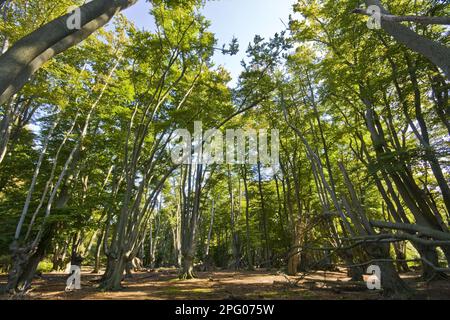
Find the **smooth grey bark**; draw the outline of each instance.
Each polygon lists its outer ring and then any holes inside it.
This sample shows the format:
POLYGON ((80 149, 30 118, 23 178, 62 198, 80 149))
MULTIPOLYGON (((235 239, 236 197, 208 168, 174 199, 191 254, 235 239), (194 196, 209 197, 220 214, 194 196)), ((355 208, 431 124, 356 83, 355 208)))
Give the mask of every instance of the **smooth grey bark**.
POLYGON ((97 242, 94 257, 95 258, 94 263, 94 268, 92 272, 93 273, 98 273, 100 270, 100 263, 101 265, 100 257, 102 248, 102 244, 104 240, 105 242, 106 227, 103 227, 99 236, 97 239, 97 242))
POLYGON ((161 215, 160 210, 160 206, 159 204, 157 211, 157 217, 155 217, 154 221, 150 221, 149 228, 149 260, 150 268, 155 268, 156 262, 156 250, 159 244, 160 223, 161 215), (153 223, 155 224, 154 229, 153 227, 153 223))
POLYGON ((233 265, 234 270, 238 270, 240 265, 240 259, 239 240, 239 236, 236 230, 236 223, 235 200, 235 195, 233 187, 233 183, 231 174, 230 165, 227 166, 228 176, 228 187, 230 199, 230 223, 232 242, 232 248, 233 256, 234 260, 233 265))
MULTIPOLYGON (((450 48, 447 47, 437 42, 424 37, 413 31, 399 22, 382 19, 381 24, 382 29, 394 38, 398 42, 404 45, 410 49, 425 56, 443 71, 448 79, 450 79, 450 48)), ((366 6, 374 5, 380 7, 382 15, 390 15, 390 12, 386 10, 386 9, 379 0, 366 0, 365 2, 366 6)))
POLYGON ((181 219, 181 200, 177 200, 177 209, 175 213, 175 225, 172 230, 173 236, 173 245, 174 249, 176 266, 180 268, 181 268, 182 263, 181 244, 181 225, 180 227, 181 219))
POLYGON ((6 155, 7 151, 8 144, 11 133, 11 124, 13 116, 13 107, 10 105, 13 103, 9 103, 9 106, 6 107, 5 113, 1 121, 0 122, 0 163, 3 161, 6 155))
POLYGON ((138 0, 94 0, 79 7, 81 15, 80 18, 82 26, 80 30, 72 30, 68 28, 67 23, 72 14, 67 14, 55 19, 19 40, 7 50, 4 54, 0 56, 0 104, 5 103, 26 84, 29 78, 46 62, 56 55, 79 43, 103 26, 118 12, 125 9, 130 6, 135 4, 138 0))
POLYGON ((19 239, 22 227, 28 212, 29 207, 34 189, 36 185, 39 174, 49 143, 54 131, 57 126, 59 122, 59 115, 57 119, 52 125, 48 134, 46 138, 42 149, 37 163, 35 169, 31 183, 29 188, 24 206, 22 212, 19 222, 17 226, 14 239, 17 240, 19 239))
POLYGON ((149 227, 149 252, 148 250, 149 256, 149 265, 152 270, 155 266, 155 246, 153 236, 153 221, 151 221, 149 227))
POLYGON ((427 236, 435 239, 436 240, 450 241, 450 233, 436 230, 416 224, 411 224, 395 223, 379 221, 370 221, 370 224, 375 227, 382 228, 397 230, 401 230, 416 233, 416 232, 427 236))
POLYGON ((246 248, 247 262, 248 264, 247 269, 250 270, 254 270, 253 265, 252 250, 251 246, 250 229, 250 219, 249 215, 250 207, 250 200, 248 186, 247 169, 245 163, 241 168, 244 187, 245 199, 246 204, 245 206, 245 210, 246 232, 246 248))
MULTIPOLYGON (((450 17, 440 16, 423 16, 411 15, 399 16, 388 14, 381 14, 381 21, 400 22, 409 22, 418 23, 424 25, 450 25, 450 17)), ((365 15, 370 16, 366 9, 358 8, 354 10, 353 9, 353 13, 357 13, 365 15)))
POLYGON ((271 267, 270 254, 269 242, 268 227, 268 222, 266 209, 265 202, 264 194, 262 186, 261 163, 259 160, 257 165, 258 181, 258 188, 261 204, 261 214, 263 232, 264 248, 264 265, 265 265, 270 268, 271 267))
POLYGON ((196 164, 196 169, 194 175, 192 172, 192 168, 193 164, 189 164, 184 176, 181 191, 183 196, 182 221, 181 227, 182 229, 182 267, 180 275, 180 278, 185 279, 190 279, 195 277, 194 270, 194 263, 196 244, 196 239, 198 224, 200 199, 202 190, 203 164, 196 164))
POLYGON ((208 259, 210 254, 210 247, 212 235, 213 227, 214 223, 215 211, 215 203, 214 199, 212 199, 211 204, 211 211, 210 224, 207 239, 207 241, 205 253, 205 259, 208 259))

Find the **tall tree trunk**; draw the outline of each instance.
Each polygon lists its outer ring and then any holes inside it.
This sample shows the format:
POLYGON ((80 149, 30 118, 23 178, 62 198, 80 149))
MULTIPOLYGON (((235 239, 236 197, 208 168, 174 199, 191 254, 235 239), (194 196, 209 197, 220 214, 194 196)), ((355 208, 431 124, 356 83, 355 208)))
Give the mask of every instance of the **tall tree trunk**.
POLYGON ((174 245, 173 243, 174 249, 176 266, 181 269, 182 264, 181 243, 181 212, 182 208, 181 204, 181 200, 179 200, 177 204, 177 207, 175 221, 175 225, 173 229, 173 237, 174 245))
POLYGON ((248 270, 254 270, 252 252, 250 233, 250 219, 249 214, 250 204, 250 200, 248 187, 247 172, 247 168, 245 164, 241 166, 241 168, 244 187, 245 199, 246 204, 245 206, 245 210, 246 232, 246 251, 247 261, 248 267, 247 265, 248 270))
POLYGON ((104 240, 105 241, 107 241, 106 236, 106 227, 103 227, 97 241, 94 257, 95 257, 94 264, 94 268, 92 272, 92 273, 98 274, 100 270, 101 260, 101 253, 104 240))
POLYGON ((261 203, 262 223, 263 232, 264 246, 264 264, 265 266, 271 268, 270 253, 269 244, 268 227, 267 214, 265 206, 265 202, 263 190, 262 186, 261 163, 259 160, 257 165, 258 175, 258 187, 260 198, 261 203))
POLYGON ((210 255, 210 249, 212 237, 213 228, 214 224, 215 212, 215 200, 213 199, 212 198, 211 203, 210 223, 209 227, 205 252, 205 270, 208 270, 213 262, 212 258, 210 255))
POLYGON ((370 257, 370 259, 379 260, 372 264, 379 266, 381 271, 381 284, 384 295, 391 298, 405 299, 410 298, 412 293, 411 288, 407 286, 405 282, 400 278, 390 257, 390 244, 376 244, 372 245, 366 245, 364 248, 370 257))
POLYGON ((234 261, 233 262, 233 269, 238 271, 240 263, 239 244, 238 234, 236 230, 236 225, 235 202, 235 196, 234 191, 231 174, 230 166, 228 164, 227 168, 228 174, 228 187, 230 199, 230 220, 232 247, 233 257, 234 261))
POLYGON ((288 265, 287 270, 287 274, 293 276, 297 274, 300 261, 300 255, 304 250, 301 246, 302 243, 301 238, 300 230, 301 228, 301 223, 300 219, 298 219, 295 224, 294 228, 294 232, 293 236, 294 236, 292 249, 290 250, 287 263, 288 265))
POLYGON ((203 166, 202 164, 197 164, 195 172, 194 185, 195 186, 191 187, 192 165, 188 165, 189 169, 186 173, 188 176, 188 197, 185 197, 185 206, 182 211, 183 214, 182 219, 183 223, 182 224, 182 267, 180 275, 180 279, 190 279, 195 278, 194 268, 194 264, 196 245, 196 239, 198 223, 200 200, 202 188, 203 166), (192 203, 190 200, 190 190, 193 190, 192 203))
POLYGON ((3 117, 0 122, 0 164, 1 164, 5 157, 7 153, 8 144, 10 139, 12 127, 11 125, 13 121, 14 109, 13 102, 11 101, 7 104, 6 108, 5 113, 3 117))
POLYGON ((17 247, 17 242, 14 242, 11 246, 13 258, 12 259, 13 263, 8 276, 8 282, 6 287, 6 291, 12 294, 19 293, 26 293, 31 287, 32 281, 35 275, 39 262, 44 258, 50 247, 51 242, 55 234, 56 225, 47 225, 38 244, 35 246, 30 245, 22 248, 17 247))
POLYGON ((108 255, 107 263, 107 267, 105 273, 102 278, 102 281, 100 286, 102 289, 111 290, 113 291, 122 289, 122 281, 124 277, 124 272, 126 267, 127 261, 126 256, 119 251, 117 255, 111 255, 113 254, 108 255))

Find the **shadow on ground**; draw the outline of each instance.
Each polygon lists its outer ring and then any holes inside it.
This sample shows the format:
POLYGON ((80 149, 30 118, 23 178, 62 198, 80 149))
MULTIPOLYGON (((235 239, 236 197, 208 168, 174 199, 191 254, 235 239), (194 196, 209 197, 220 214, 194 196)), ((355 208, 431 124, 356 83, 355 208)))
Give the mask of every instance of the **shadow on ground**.
MULTIPOLYGON (((270 299, 293 300, 353 300, 382 299, 381 293, 364 289, 364 283, 350 286, 345 272, 316 272, 309 275, 294 285, 298 277, 287 277, 283 275, 266 271, 240 272, 225 271, 213 272, 200 272, 197 279, 178 281, 176 269, 161 269, 150 272, 135 273, 130 279, 123 281, 124 289, 116 292, 103 292, 98 289, 98 281, 101 275, 89 273, 89 270, 83 270, 82 279, 82 290, 68 293, 64 291, 67 275, 63 273, 48 273, 35 280, 32 291, 21 299, 46 300, 165 300, 171 299, 208 300, 224 299, 243 300, 252 299, 259 300, 270 299)), ((430 283, 425 283, 420 281, 416 273, 402 275, 406 282, 417 290, 416 299, 450 299, 450 281, 442 281, 430 283)), ((1 275, 0 282, 2 288, 6 283, 6 275, 1 275)), ((0 299, 13 299, 18 297, 3 295, 0 299)))

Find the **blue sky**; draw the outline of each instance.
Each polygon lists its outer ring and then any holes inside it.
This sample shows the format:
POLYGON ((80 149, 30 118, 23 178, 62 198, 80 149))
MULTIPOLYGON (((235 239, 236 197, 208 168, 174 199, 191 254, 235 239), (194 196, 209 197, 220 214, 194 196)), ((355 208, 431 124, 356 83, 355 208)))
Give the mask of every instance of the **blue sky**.
MULTIPOLYGON (((240 61, 245 57, 245 50, 256 34, 266 38, 272 37, 277 32, 282 31, 285 27, 282 22, 288 24, 289 16, 292 12, 292 6, 297 0, 217 0, 213 1, 208 1, 202 12, 205 17, 212 22, 210 29, 215 34, 218 41, 218 46, 229 43, 234 36, 238 38, 240 46, 240 51, 235 57, 225 56, 218 52, 213 58, 217 65, 224 65, 226 69, 230 71, 234 80, 229 84, 234 85, 238 76, 241 71, 240 61)), ((125 11, 125 15, 136 24, 139 28, 152 29, 152 19, 149 14, 150 4, 143 0, 139 0, 137 4, 125 11)))

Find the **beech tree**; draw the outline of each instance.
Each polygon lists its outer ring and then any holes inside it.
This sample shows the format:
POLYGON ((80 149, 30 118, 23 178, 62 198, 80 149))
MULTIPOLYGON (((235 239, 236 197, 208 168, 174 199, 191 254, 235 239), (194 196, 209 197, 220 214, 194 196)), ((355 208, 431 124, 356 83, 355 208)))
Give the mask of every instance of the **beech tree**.
POLYGON ((265 39, 257 34, 247 48, 236 83, 232 88, 231 76, 224 66, 214 64, 214 54, 232 55, 238 52, 238 39, 222 46, 210 29, 210 23, 201 13, 203 1, 149 1, 149 14, 155 21, 153 30, 139 30, 119 12, 133 5, 136 1, 115 0, 73 1, 0 1, 0 156, 0 266, 8 272, 7 290, 12 297, 30 293, 37 272, 63 272, 67 264, 81 265, 99 279, 94 289, 114 291, 138 279, 157 276, 159 267, 172 274, 174 283, 201 276, 214 281, 217 268, 235 274, 282 275, 291 286, 312 286, 307 276, 333 270, 349 280, 325 284, 366 291, 364 276, 370 265, 381 268, 381 291, 387 298, 415 298, 415 289, 409 283, 447 281, 450 270, 450 199, 448 145, 450 135, 448 23, 448 8, 440 1, 364 1, 364 9, 355 1, 298 0, 286 30, 265 39), (233 145, 245 141, 246 153, 238 161, 198 162, 198 149, 213 143, 205 132, 213 128, 226 137, 226 129, 241 130, 245 137, 261 130, 277 129, 279 139, 278 162, 269 164, 250 146, 263 139, 237 138, 233 145), (191 132, 184 163, 175 163, 171 157, 180 140, 178 128, 191 132), (70 29, 66 23, 73 13, 67 13, 68 5, 79 5, 82 29, 70 29), (380 7, 380 29, 369 29, 364 20, 373 18, 368 6, 380 7), (202 135, 194 133, 202 123, 202 135))

